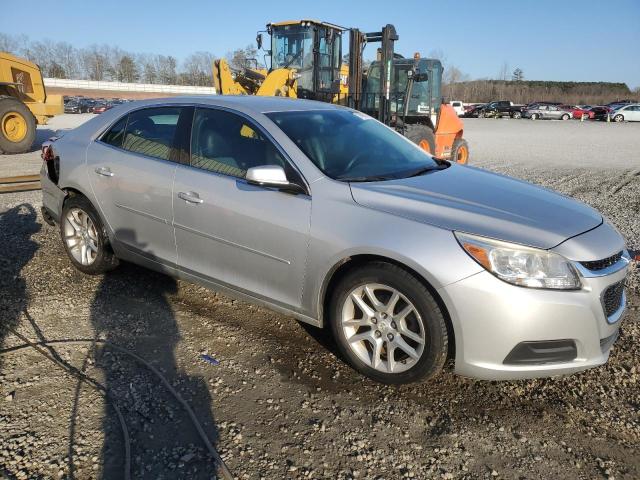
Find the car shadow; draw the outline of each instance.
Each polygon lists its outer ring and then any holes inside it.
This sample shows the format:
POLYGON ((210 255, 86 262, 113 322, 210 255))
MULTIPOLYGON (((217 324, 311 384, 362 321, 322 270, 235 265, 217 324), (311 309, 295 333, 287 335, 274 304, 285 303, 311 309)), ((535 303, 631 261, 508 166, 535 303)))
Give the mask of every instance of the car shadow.
MULTIPOLYGON (((4 345, 6 337, 10 334, 10 330, 16 328, 20 320, 22 313, 29 304, 29 296, 26 281, 23 274, 23 270, 34 256, 39 247, 38 243, 31 238, 41 230, 41 225, 37 220, 37 214, 33 206, 29 204, 21 204, 0 213, 0 349, 4 345)), ((2 368, 2 357, 0 357, 0 372, 2 368)))
MULTIPOLYGON (((176 354, 181 337, 176 317, 168 299, 177 289, 176 279, 123 262, 119 268, 102 276, 90 309, 90 319, 96 337, 125 349, 143 358, 161 372, 192 408, 212 445, 217 446, 218 434, 212 411, 212 400, 205 379, 185 372, 179 365, 176 354)), ((131 478, 212 478, 215 474, 215 464, 182 406, 151 370, 134 359, 105 345, 97 344, 96 349, 96 366, 102 370, 103 383, 110 398, 117 403, 124 416, 131 446, 131 478)), ((103 417, 102 478, 122 478, 125 446, 119 423, 110 406, 106 405, 103 417)), ((76 425, 72 414, 70 427, 69 468, 73 468, 72 456, 76 425)), ((127 237, 135 239, 134 233, 128 232, 127 237)), ((139 250, 144 250, 144 245, 138 245, 139 250)))

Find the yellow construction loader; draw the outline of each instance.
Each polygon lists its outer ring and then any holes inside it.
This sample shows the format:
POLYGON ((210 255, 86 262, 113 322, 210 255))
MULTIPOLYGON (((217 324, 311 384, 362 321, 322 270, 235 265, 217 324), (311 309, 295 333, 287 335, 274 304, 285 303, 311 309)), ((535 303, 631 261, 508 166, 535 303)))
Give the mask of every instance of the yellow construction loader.
POLYGON ((393 25, 387 25, 377 32, 365 33, 355 28, 346 28, 312 19, 269 23, 265 32, 259 32, 255 41, 262 50, 263 33, 268 33, 271 41, 265 52, 270 61, 270 70, 248 66, 232 71, 225 60, 217 60, 213 67, 214 83, 218 94, 277 95, 343 104, 368 114, 394 128, 428 152, 440 158, 467 163, 469 156, 468 144, 463 138, 463 125, 453 109, 442 101, 441 88, 443 69, 440 60, 421 58, 419 54, 407 59, 394 52, 394 44, 399 38, 393 25), (371 43, 380 43, 376 58, 365 71, 363 59, 364 48, 371 43), (349 60, 343 64, 342 36, 349 32, 349 60))
POLYGON ((47 95, 40 68, 36 64, 5 52, 0 52, 0 153, 14 154, 27 152, 35 140, 37 124, 43 125, 47 123, 48 118, 63 112, 63 101, 61 95, 47 95))

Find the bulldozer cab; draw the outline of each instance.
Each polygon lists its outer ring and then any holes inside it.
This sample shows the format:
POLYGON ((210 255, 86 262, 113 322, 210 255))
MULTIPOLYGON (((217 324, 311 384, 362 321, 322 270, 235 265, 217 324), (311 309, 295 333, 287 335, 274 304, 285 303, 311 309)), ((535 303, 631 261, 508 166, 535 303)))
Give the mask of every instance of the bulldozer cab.
MULTIPOLYGON (((392 118, 402 118, 405 123, 424 123, 436 125, 441 103, 441 83, 443 71, 441 62, 436 59, 408 59, 397 56, 393 60, 392 64, 389 93, 389 107, 392 118), (408 104, 405 112, 405 100, 408 96, 408 104)), ((381 61, 374 61, 370 65, 364 82, 361 109, 374 117, 378 116, 380 98, 381 66, 381 61)))
POLYGON ((283 69, 292 69, 296 71, 298 90, 297 94, 298 98, 320 99, 326 98, 326 94, 337 93, 340 88, 340 73, 342 53, 342 35, 344 28, 328 23, 311 20, 288 21, 267 24, 267 31, 271 36, 271 46, 270 55, 271 63, 270 70, 283 69))

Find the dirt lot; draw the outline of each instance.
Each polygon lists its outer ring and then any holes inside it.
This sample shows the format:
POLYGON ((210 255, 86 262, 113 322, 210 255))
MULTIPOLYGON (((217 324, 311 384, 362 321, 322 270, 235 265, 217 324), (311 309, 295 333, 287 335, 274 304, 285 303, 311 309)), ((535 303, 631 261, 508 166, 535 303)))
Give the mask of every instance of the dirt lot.
MULTIPOLYGON (((282 316, 128 264, 103 277, 86 277, 74 270, 64 254, 57 230, 44 224, 38 210, 39 192, 0 195, 0 348, 5 353, 0 356, 0 477, 15 478, 123 478, 124 445, 121 427, 111 401, 121 410, 131 440, 132 478, 214 478, 212 461, 185 411, 149 369, 111 348, 92 344, 53 344, 48 352, 104 385, 110 401, 32 350, 15 348, 23 343, 5 328, 11 326, 33 341, 71 339, 105 339, 136 353, 160 369, 195 412, 236 478, 352 478, 375 479, 408 478, 595 478, 640 479, 640 415, 640 290, 636 265, 629 289, 629 311, 608 365, 570 377, 514 382, 479 382, 445 373, 429 383, 395 388, 378 385, 360 377, 336 356, 330 341, 323 333, 282 316), (202 353, 213 357, 219 363, 203 361, 202 353)), ((591 204, 607 215, 625 236, 631 248, 640 249, 640 126, 480 119, 465 122, 476 165, 536 182, 591 204)))

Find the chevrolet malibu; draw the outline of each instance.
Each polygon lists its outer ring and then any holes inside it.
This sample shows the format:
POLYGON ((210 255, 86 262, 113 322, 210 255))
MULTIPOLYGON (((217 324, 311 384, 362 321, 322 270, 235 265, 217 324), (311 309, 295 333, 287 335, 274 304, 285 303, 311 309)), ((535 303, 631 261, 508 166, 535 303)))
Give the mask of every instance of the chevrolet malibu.
POLYGON ((100 274, 116 267, 119 260, 126 260, 257 303, 317 326, 330 328, 345 359, 360 372, 380 382, 401 384, 428 378, 438 373, 447 359, 453 359, 458 374, 483 379, 516 379, 566 374, 605 364, 618 333, 625 306, 624 282, 630 260, 622 236, 598 211, 572 199, 515 179, 433 158, 399 134, 363 113, 328 104, 280 98, 224 96, 152 100, 119 105, 43 147, 42 189, 44 218, 58 227, 71 264, 86 274, 100 274))

